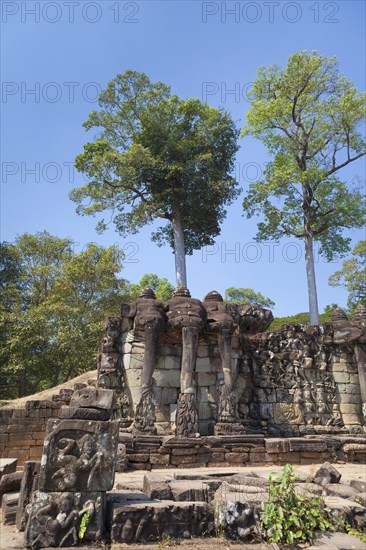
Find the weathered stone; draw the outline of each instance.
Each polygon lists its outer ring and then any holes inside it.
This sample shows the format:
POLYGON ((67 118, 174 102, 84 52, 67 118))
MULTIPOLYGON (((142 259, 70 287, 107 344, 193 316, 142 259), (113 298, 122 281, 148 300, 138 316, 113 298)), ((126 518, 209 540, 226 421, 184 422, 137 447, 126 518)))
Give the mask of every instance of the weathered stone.
MULTIPOLYGON (((273 403, 273 411, 274 423, 280 425, 284 423, 292 424, 297 425, 302 424, 305 422, 302 409, 299 404, 293 403, 273 403)), ((271 414, 267 417, 270 418, 271 414)))
POLYGON ((326 441, 317 439, 295 438, 290 438, 289 441, 290 447, 290 451, 298 451, 303 452, 301 451, 321 452, 327 450, 327 445, 326 441))
POLYGON ((289 452, 290 450, 290 444, 288 439, 278 438, 272 438, 270 439, 266 439, 265 442, 265 448, 268 453, 276 453, 289 452))
POLYGON ((3 475, 0 481, 0 500, 5 493, 18 492, 20 489, 23 473, 21 472, 16 472, 3 475))
POLYGON ((159 465, 162 467, 169 465, 170 460, 170 456, 171 455, 167 454, 150 453, 150 455, 149 462, 153 465, 159 465))
POLYGON ((214 521, 212 510, 206 502, 182 502, 162 501, 164 502, 140 503, 113 504, 111 508, 111 538, 113 542, 120 542, 130 544, 139 542, 143 543, 161 539, 162 525, 164 536, 175 538, 188 538, 196 536, 210 535, 214 530, 214 521))
MULTIPOLYGON (((166 356, 164 359, 164 365, 165 369, 172 370, 179 370, 180 372, 181 362, 181 358, 179 357, 173 356, 166 356)), ((179 382, 178 385, 179 387, 179 382)))
POLYGON ((17 463, 17 459, 15 458, 1 458, 0 461, 0 480, 4 474, 8 474, 13 473, 16 471, 17 463))
POLYGON ((159 370, 155 369, 153 376, 153 379, 156 386, 166 388, 172 388, 177 389, 180 385, 180 370, 159 370))
POLYGON ((42 457, 39 486, 41 491, 101 491, 109 490, 113 487, 116 451, 118 442, 118 423, 75 420, 49 420, 47 426, 47 434, 44 445, 44 453, 42 457))
POLYGON ((101 409, 91 408, 83 408, 85 407, 69 406, 62 406, 60 410, 59 417, 61 419, 74 419, 104 421, 109 420, 111 416, 111 411, 101 409))
POLYGON ((248 475, 244 474, 236 474, 228 478, 228 482, 232 485, 248 486, 257 487, 264 489, 266 489, 269 487, 269 483, 268 479, 257 477, 253 477, 248 475))
POLYGON ((102 353, 100 357, 100 365, 101 369, 117 369, 119 366, 119 357, 120 357, 118 353, 102 353))
POLYGON ((198 462, 197 461, 197 455, 195 454, 188 454, 190 455, 171 456, 171 464, 176 465, 187 465, 198 462))
POLYGON ((265 492, 259 491, 252 493, 246 491, 242 492, 235 489, 233 492, 230 485, 224 482, 216 492, 213 503, 215 512, 215 521, 216 527, 221 527, 229 538, 239 539, 246 539, 254 535, 258 535, 257 525, 259 524, 262 503, 266 501, 268 496, 265 492))
POLYGON ((154 473, 155 474, 145 474, 143 482, 143 491, 146 496, 151 499, 167 500, 171 499, 171 491, 169 483, 173 480, 173 477, 169 475, 158 474, 154 473))
POLYGON ((19 497, 19 492, 10 492, 2 495, 2 519, 4 525, 15 525, 16 521, 16 514, 18 505, 19 497))
POLYGON ((25 461, 24 469, 20 489, 20 493, 16 517, 16 526, 19 531, 24 531, 28 517, 26 510, 27 505, 31 502, 31 493, 38 490, 38 486, 40 466, 40 462, 30 461, 25 461))
POLYGON ((164 405, 169 405, 177 402, 178 394, 178 389, 176 388, 172 388, 164 387, 162 390, 161 399, 161 403, 164 405))
POLYGON ((105 522, 105 502, 103 493, 96 492, 76 494, 71 492, 55 493, 45 493, 37 491, 32 497, 31 510, 25 532, 26 547, 39 548, 70 546, 77 546, 79 539, 78 534, 80 529, 81 521, 85 513, 89 512, 89 518, 83 540, 88 541, 102 540, 105 522))
POLYGON ((352 479, 350 482, 350 486, 354 488, 359 492, 366 492, 366 481, 356 480, 357 479, 352 479))
POLYGON ((225 455, 225 460, 230 464, 241 464, 246 463, 249 459, 249 454, 247 453, 234 453, 230 452, 225 455))
POLYGON ((170 482, 172 498, 175 501, 194 501, 209 502, 209 486, 205 482, 201 481, 194 481, 174 480, 170 482))
POLYGON ((348 499, 355 500, 355 497, 360 494, 355 488, 349 485, 342 483, 336 484, 338 483, 334 483, 327 485, 326 490, 328 495, 333 495, 348 499))
POLYGON ((210 360, 207 355, 203 358, 197 358, 196 363, 196 367, 195 369, 197 373, 210 373, 211 371, 211 367, 210 360))
POLYGON ((92 388, 88 388, 74 392, 70 402, 70 406, 90 408, 103 409, 109 411, 114 409, 115 405, 115 395, 114 391, 106 389, 92 388))
POLYGON ((197 377, 197 382, 199 386, 207 386, 214 385, 216 380, 216 374, 205 372, 198 372, 197 377))
POLYGON ((308 481, 321 485, 332 483, 339 483, 342 476, 329 462, 325 462, 315 473, 308 477, 308 481))

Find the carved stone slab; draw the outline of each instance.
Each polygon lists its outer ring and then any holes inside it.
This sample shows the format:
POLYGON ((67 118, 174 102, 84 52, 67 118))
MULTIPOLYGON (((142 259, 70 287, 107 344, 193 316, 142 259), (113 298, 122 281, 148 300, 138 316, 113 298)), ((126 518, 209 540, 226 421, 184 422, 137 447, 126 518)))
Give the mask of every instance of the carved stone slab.
POLYGON ((118 424, 114 422, 105 422, 78 420, 49 420, 47 426, 47 434, 44 445, 44 453, 42 457, 39 487, 41 491, 70 491, 74 492, 83 491, 105 491, 113 489, 116 452, 118 441, 118 424))
POLYGON ((80 494, 68 492, 58 493, 46 493, 37 491, 33 494, 30 514, 25 532, 25 543, 27 547, 35 548, 64 547, 76 546, 80 542, 85 541, 100 540, 103 535, 105 520, 105 494, 96 492, 80 494), (82 522, 86 524, 85 533, 81 539, 81 529, 82 522))
POLYGON ((123 504, 116 503, 112 505, 111 516, 111 537, 113 542, 131 543, 144 542, 161 539, 162 535, 178 538, 196 536, 209 535, 214 528, 212 508, 206 502, 174 502, 167 500, 162 500, 161 502, 141 503, 136 502, 123 504))
POLYGON ((113 409, 115 404, 115 395, 113 390, 94 388, 88 388, 86 389, 78 390, 74 392, 70 402, 70 406, 77 407, 95 408, 109 410, 109 411, 113 409))

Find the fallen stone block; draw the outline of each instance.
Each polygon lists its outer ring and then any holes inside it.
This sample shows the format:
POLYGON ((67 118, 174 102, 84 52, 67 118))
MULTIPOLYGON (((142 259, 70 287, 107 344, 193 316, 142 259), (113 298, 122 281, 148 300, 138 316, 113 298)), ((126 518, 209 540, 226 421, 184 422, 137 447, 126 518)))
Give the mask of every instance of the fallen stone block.
POLYGON ((255 493, 247 492, 243 486, 243 492, 239 490, 237 486, 234 486, 224 482, 215 494, 213 502, 216 528, 223 529, 225 535, 232 539, 238 539, 245 540, 251 537, 259 534, 258 528, 262 504, 268 500, 268 493, 262 491, 257 487, 255 493))
POLYGON ((4 525, 15 525, 16 519, 16 514, 18 505, 19 497, 19 492, 12 492, 2 495, 2 516, 4 525))
POLYGON ((342 476, 329 462, 325 462, 315 473, 309 476, 308 481, 311 482, 316 483, 320 485, 325 485, 331 483, 339 483, 342 476))
POLYGON ((149 473, 150 474, 145 474, 143 482, 143 491, 149 499, 170 500, 171 498, 171 492, 170 483, 173 479, 172 476, 163 474, 149 473))
POLYGON ((17 465, 17 458, 1 458, 0 461, 0 479, 6 474, 14 473, 16 471, 17 465))
POLYGON ((350 525, 359 529, 364 529, 366 526, 366 508, 360 504, 352 500, 339 497, 333 495, 324 497, 324 502, 326 506, 331 510, 333 515, 336 515, 341 523, 347 521, 350 525))
POLYGON ((111 512, 109 520, 112 542, 125 543, 129 544, 139 542, 143 543, 161 539, 162 537, 183 538, 213 534, 214 530, 214 519, 211 507, 206 502, 183 502, 161 501, 163 502, 142 503, 136 502, 126 503, 125 505, 115 504, 111 505, 111 512))
POLYGON ((196 480, 196 481, 173 480, 169 483, 171 491, 172 500, 177 501, 192 501, 209 502, 209 486, 203 481, 196 480))
POLYGON ((340 497, 353 500, 360 494, 355 488, 349 485, 343 484, 336 484, 332 483, 332 484, 327 485, 326 490, 328 495, 340 496, 340 497))
POLYGON ((351 480, 350 482, 350 486, 356 489, 357 491, 362 492, 366 492, 366 481, 356 480, 351 480))
POLYGON ((5 493, 16 492, 20 490, 21 483, 23 475, 23 472, 16 472, 3 475, 0 481, 0 500, 5 493))

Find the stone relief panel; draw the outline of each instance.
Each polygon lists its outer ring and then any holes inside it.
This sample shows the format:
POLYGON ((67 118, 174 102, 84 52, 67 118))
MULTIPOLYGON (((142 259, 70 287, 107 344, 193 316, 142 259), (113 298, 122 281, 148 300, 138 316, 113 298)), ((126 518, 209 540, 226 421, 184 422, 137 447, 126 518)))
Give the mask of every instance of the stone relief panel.
POLYGON ((80 540, 79 534, 82 519, 87 515, 86 530, 83 536, 83 541, 93 541, 101 539, 103 535, 105 520, 105 494, 94 492, 85 494, 68 492, 56 493, 33 492, 33 494, 30 514, 25 531, 25 543, 28 548, 45 548, 54 547, 58 548, 76 546, 80 540))
POLYGON ((114 422, 105 422, 78 420, 49 420, 47 427, 48 434, 45 439, 44 448, 44 453, 42 457, 39 487, 41 491, 106 491, 112 489, 114 480, 114 468, 118 438, 118 424, 114 422))

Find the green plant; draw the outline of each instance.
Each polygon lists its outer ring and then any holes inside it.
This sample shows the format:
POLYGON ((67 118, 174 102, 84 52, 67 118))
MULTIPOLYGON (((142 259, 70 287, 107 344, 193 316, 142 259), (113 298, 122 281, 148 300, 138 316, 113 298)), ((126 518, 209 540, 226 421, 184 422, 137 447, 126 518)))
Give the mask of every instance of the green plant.
POLYGON ((90 514, 90 510, 87 510, 83 515, 81 519, 79 532, 78 535, 79 539, 81 540, 84 538, 87 527, 89 520, 90 514))
POLYGON ((156 550, 163 550, 165 547, 169 545, 171 541, 171 537, 168 535, 164 534, 159 542, 158 542, 156 550))
POLYGON ((362 542, 366 544, 366 532, 352 527, 351 526, 348 522, 345 522, 344 529, 348 534, 353 535, 359 538, 362 542))
POLYGON ((296 492, 296 483, 300 478, 295 474, 294 469, 291 465, 286 464, 283 469, 283 473, 270 475, 269 500, 265 503, 261 518, 264 529, 265 537, 272 543, 286 543, 291 545, 297 542, 301 542, 310 541, 315 530, 333 530, 333 522, 330 515, 330 511, 324 506, 324 502, 320 496, 315 497, 310 500, 296 492))

